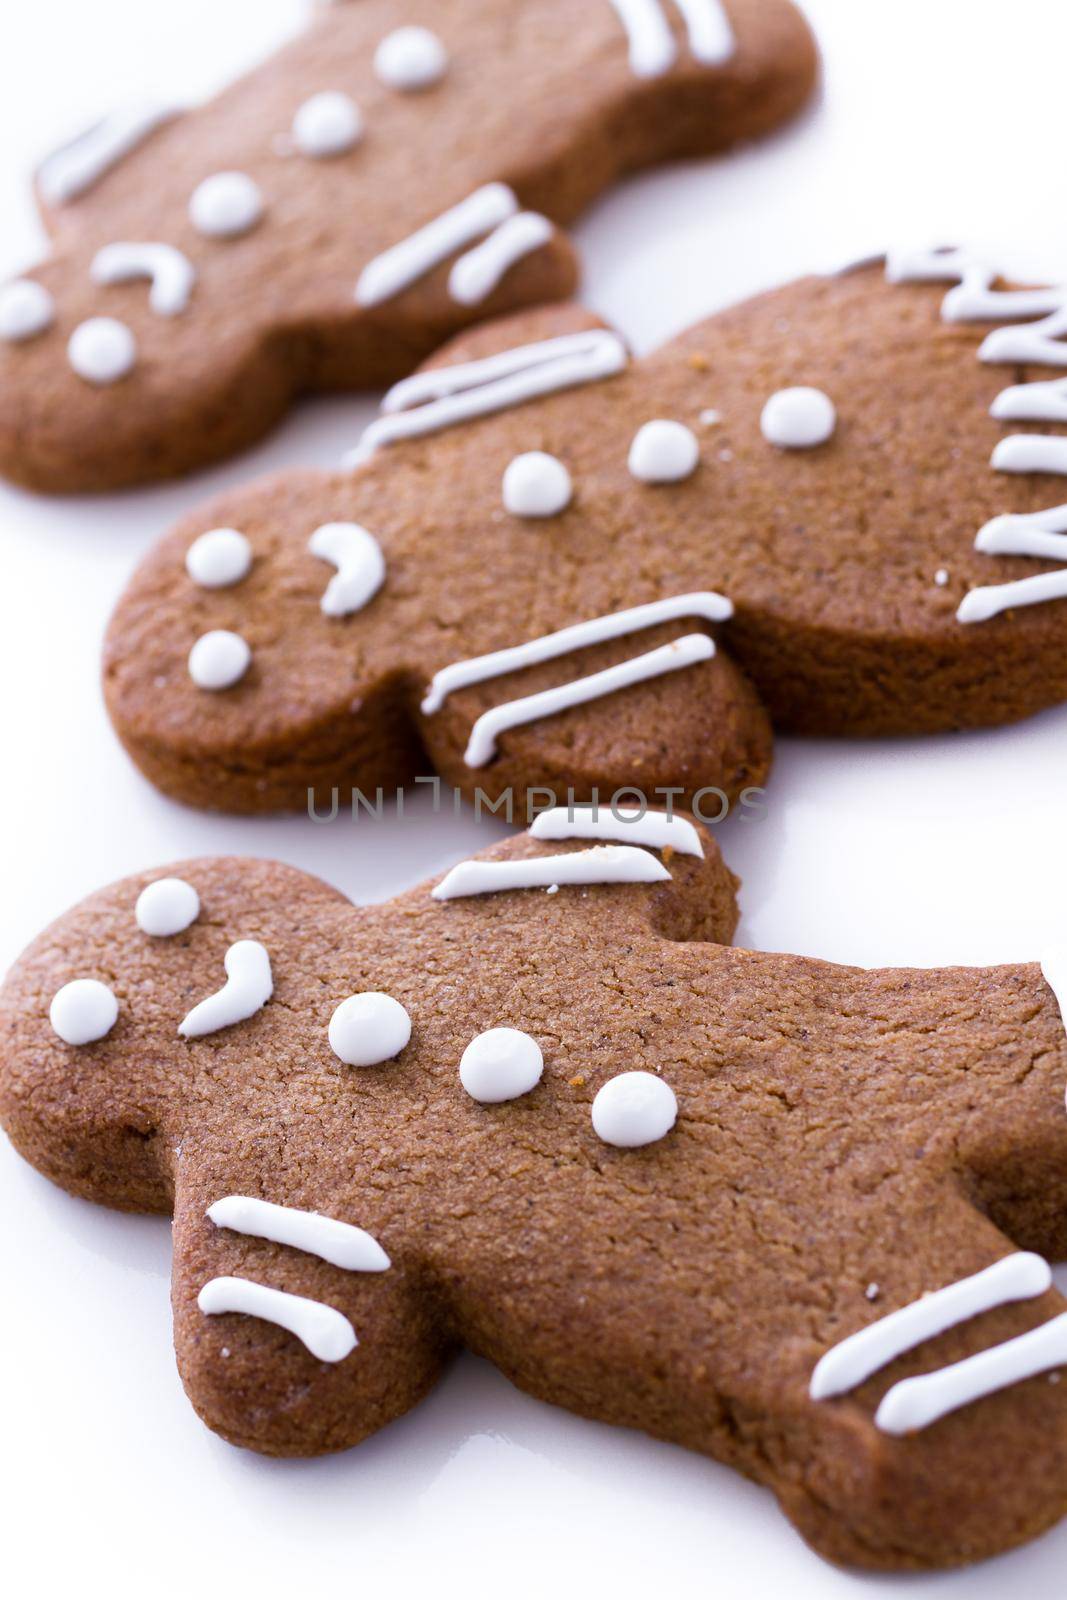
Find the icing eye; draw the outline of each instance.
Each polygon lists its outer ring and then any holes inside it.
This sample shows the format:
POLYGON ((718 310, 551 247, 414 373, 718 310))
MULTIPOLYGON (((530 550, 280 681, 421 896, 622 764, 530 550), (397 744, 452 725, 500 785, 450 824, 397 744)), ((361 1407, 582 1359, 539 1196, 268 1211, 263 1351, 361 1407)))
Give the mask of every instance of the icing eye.
POLYGON ((517 455, 506 469, 503 480, 503 501, 508 512, 515 516, 527 518, 545 518, 558 515, 570 504, 573 494, 572 478, 564 463, 552 455, 539 451, 517 455))
POLYGON ((190 219, 194 227, 205 236, 225 239, 238 237, 250 231, 261 219, 265 209, 262 194, 257 184, 246 174, 239 172, 223 172, 204 179, 194 191, 189 204, 190 219))
POLYGON ((86 320, 75 328, 68 343, 68 358, 75 373, 87 382, 97 386, 110 385, 128 374, 135 366, 137 351, 136 341, 132 332, 125 324, 113 318, 98 317, 86 320))
POLYGON ((416 91, 436 85, 444 76, 449 64, 448 54, 442 41, 429 29, 419 26, 404 26, 393 31, 383 38, 374 55, 374 70, 380 81, 388 87, 404 92, 416 91))
POLYGON ((669 1085, 652 1073, 645 1071, 631 1071, 616 1076, 603 1085, 594 1099, 591 1114, 594 1131, 603 1142, 621 1148, 636 1148, 658 1141, 670 1131, 677 1118, 677 1100, 669 1085))
POLYGON ((793 387, 779 391, 766 402, 761 415, 761 431, 768 442, 782 449, 809 449, 824 443, 832 437, 836 427, 836 410, 830 398, 820 390, 808 387, 793 387))
POLYGON ((228 630, 213 630, 201 636, 192 647, 188 660, 189 675, 197 687, 211 691, 219 691, 234 686, 243 678, 251 662, 251 649, 241 636, 228 630))
POLYGON ((0 341, 19 343, 33 338, 51 326, 55 318, 54 298, 44 286, 30 279, 20 279, 9 283, 0 290, 0 341))
POLYGON ((483 1104, 497 1104, 525 1095, 539 1084, 543 1071, 543 1055, 536 1041, 526 1033, 509 1027, 499 1027, 480 1034, 468 1045, 461 1059, 459 1074, 463 1087, 472 1098, 483 1104))
POLYGON ((364 131, 363 117, 356 103, 345 93, 330 91, 316 94, 301 105, 293 119, 292 132, 295 145, 301 153, 314 159, 327 158, 345 153, 359 143, 364 131))
POLYGON ((246 537, 235 529, 221 528, 208 531, 197 538, 187 551, 185 563, 188 576, 199 586, 210 589, 228 587, 240 582, 249 572, 252 562, 252 548, 246 537))
POLYGON ((199 897, 194 887, 183 880, 171 877, 155 881, 142 891, 136 903, 135 916, 138 927, 146 934, 159 938, 171 937, 187 929, 198 918, 200 911, 199 897))
POLYGON ((657 419, 647 423, 639 430, 632 443, 628 460, 629 470, 637 480, 650 484, 673 483, 689 478, 699 463, 700 448, 696 437, 690 429, 680 422, 664 419, 657 419))
POLYGON ((341 1003, 334 1012, 329 1025, 329 1043, 336 1056, 347 1065, 364 1067, 378 1065, 397 1056, 408 1044, 411 1034, 411 1023, 409 1015, 403 1006, 389 995, 378 992, 364 992, 350 997, 341 1003))
POLYGON ((73 1046, 80 1046, 102 1039, 111 1031, 118 1017, 118 1003, 114 994, 105 984, 93 979, 77 979, 63 986, 55 995, 49 1008, 49 1019, 54 1032, 66 1043, 73 1046))

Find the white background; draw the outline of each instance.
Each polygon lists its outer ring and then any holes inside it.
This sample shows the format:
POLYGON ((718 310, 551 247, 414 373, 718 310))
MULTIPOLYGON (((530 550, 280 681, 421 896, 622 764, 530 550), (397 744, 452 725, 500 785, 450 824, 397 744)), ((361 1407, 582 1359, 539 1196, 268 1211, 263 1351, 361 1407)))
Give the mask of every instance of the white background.
MULTIPOLYGON (((169 1328, 167 1223, 112 1215, 60 1195, 0 1144, 3 1418, 0 1466, 4 1564, 23 1561, 67 1587, 106 1574, 115 1590, 225 1592, 254 1578, 262 1593, 423 1589, 474 1596, 575 1591, 588 1580, 610 1595, 850 1597, 898 1590, 911 1600, 1063 1595, 1067 1525, 1025 1550, 971 1572, 905 1580, 860 1578, 826 1568, 797 1540, 766 1493, 696 1456, 558 1414, 517 1394, 489 1368, 466 1359, 422 1409, 353 1453, 313 1463, 269 1463, 222 1445, 192 1415, 174 1371, 169 1328)), ((643 349, 738 296, 897 240, 998 240, 1019 264, 1067 274, 1063 218, 1063 86, 1067 9, 1055 0, 805 0, 824 47, 827 83, 819 105, 784 136, 727 162, 652 173, 613 192, 576 231, 588 265, 586 294, 643 349)), ((98 648, 109 610, 134 562, 175 516, 210 491, 283 463, 333 465, 372 413, 370 401, 311 402, 250 457, 176 487, 96 500, 47 501, 0 488, 0 654, 6 761, 0 796, 0 966, 83 893, 129 871, 202 852, 269 854, 322 874, 359 899, 383 898, 485 842, 492 830, 465 819, 318 828, 305 819, 252 822, 192 815, 157 797, 126 763, 107 726, 97 686, 98 648)), ((766 821, 720 831, 729 862, 745 877, 743 942, 865 964, 983 962, 1031 958, 1067 932, 1064 816, 1067 708, 1013 729, 925 741, 850 745, 780 742, 766 821)), ((0 61, 0 269, 27 266, 41 246, 25 180, 35 157, 126 94, 204 94, 300 23, 302 0, 8 0, 0 61)))

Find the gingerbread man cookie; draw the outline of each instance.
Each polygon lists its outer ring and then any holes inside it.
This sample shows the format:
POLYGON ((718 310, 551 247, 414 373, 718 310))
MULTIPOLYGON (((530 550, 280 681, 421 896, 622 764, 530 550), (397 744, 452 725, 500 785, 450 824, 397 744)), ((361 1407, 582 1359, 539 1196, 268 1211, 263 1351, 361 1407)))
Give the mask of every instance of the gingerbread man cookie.
POLYGON ((0 290, 0 470, 17 481, 46 490, 106 489, 176 474, 230 454, 258 438, 302 391, 381 386, 398 378, 458 329, 489 314, 569 295, 577 277, 571 247, 558 232, 616 177, 648 163, 713 152, 767 130, 791 115, 809 97, 817 65, 812 36, 788 0, 499 0, 355 0, 325 8, 306 34, 212 102, 186 114, 139 103, 110 116, 44 162, 38 192, 54 245, 53 259, 0 290))
POLYGON ((587 798, 626 786, 682 792, 688 805, 705 785, 734 797, 760 782, 769 761, 769 727, 817 735, 874 736, 1001 724, 1067 698, 1067 509, 1055 505, 1057 475, 1067 471, 1064 383, 1046 375, 1065 360, 1063 290, 1012 291, 958 252, 926 252, 791 286, 719 315, 637 362, 618 337, 576 307, 542 310, 471 333, 391 392, 344 474, 290 473, 229 495, 188 519, 148 556, 119 605, 106 643, 105 688, 112 719, 132 757, 160 788, 192 804, 249 812, 330 804, 330 786, 374 792, 435 770, 462 790, 499 798, 541 786, 587 798))
POLYGON ((418 1402, 459 1345, 482 1354, 528 1392, 584 1415, 642 1429, 726 1461, 771 1488, 800 1532, 829 1559, 881 1568, 941 1566, 986 1557, 1034 1535, 1067 1512, 1067 1318, 1045 1261, 1067 1256, 1067 957, 989 970, 865 971, 730 948, 737 886, 713 846, 683 815, 546 812, 533 828, 389 904, 358 910, 327 886, 285 866, 235 859, 193 862, 105 889, 53 925, 21 958, 0 994, 0 1116, 21 1154, 71 1192, 118 1207, 174 1213, 174 1329, 181 1377, 200 1416, 230 1441, 274 1455, 303 1455, 352 1446, 418 1402))

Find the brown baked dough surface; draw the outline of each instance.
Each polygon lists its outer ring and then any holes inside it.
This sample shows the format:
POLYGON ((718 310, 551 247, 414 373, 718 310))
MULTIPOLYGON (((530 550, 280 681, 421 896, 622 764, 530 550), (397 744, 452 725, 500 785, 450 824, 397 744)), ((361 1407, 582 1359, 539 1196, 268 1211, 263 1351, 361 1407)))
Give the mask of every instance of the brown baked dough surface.
POLYGON ((809 30, 789 0, 726 0, 738 48, 720 67, 696 62, 674 5, 665 6, 680 47, 675 65, 662 76, 644 80, 630 71, 626 31, 606 0, 360 0, 325 8, 304 34, 208 104, 167 122, 79 198, 44 209, 55 255, 31 274, 54 294, 59 314, 51 330, 22 344, 0 344, 0 471, 18 482, 49 491, 100 490, 167 477, 231 454, 259 437, 301 392, 383 386, 413 369, 429 352, 472 320, 571 294, 578 276, 572 248, 561 234, 513 268, 484 304, 464 309, 448 293, 449 262, 384 304, 362 311, 353 299, 356 281, 367 263, 488 182, 508 182, 523 205, 567 226, 605 187, 636 168, 667 160, 710 154, 765 132, 796 112, 812 91, 818 60, 809 30), (189 309, 166 319, 149 311, 145 283, 99 288, 89 278, 95 252, 115 241, 164 242, 183 250, 199 274, 189 309), (278 148, 302 102, 325 89, 349 92, 363 111, 366 133, 355 150, 316 161, 278 148), (205 239, 188 220, 188 200, 203 178, 235 169, 255 179, 267 202, 265 218, 241 239, 205 239), (426 24, 446 42, 451 66, 439 85, 418 93, 400 93, 379 82, 372 65, 378 41, 400 25, 426 24), (133 372, 116 384, 96 389, 71 371, 64 347, 75 326, 96 315, 118 317, 135 333, 140 354, 133 372))
MULTIPOLYGON (((1038 1533, 1067 1511, 1067 1385, 1036 1377, 974 1404, 907 1438, 875 1429, 876 1403, 892 1382, 987 1348, 1063 1312, 1057 1294, 991 1312, 924 1345, 842 1399, 813 1404, 807 1386, 817 1358, 853 1330, 1020 1247, 1067 1256, 1067 1042, 1058 1008, 1037 967, 871 972, 726 947, 735 925, 734 882, 710 840, 706 860, 673 855, 668 884, 531 891, 436 903, 425 885, 383 906, 355 910, 336 891, 283 865, 234 859, 188 862, 177 870, 200 891, 202 916, 184 935, 153 941, 137 931, 133 905, 151 873, 104 890, 54 924, 20 959, 0 995, 0 1116, 21 1154, 73 1193, 118 1207, 174 1212, 174 1329, 181 1376, 201 1417, 230 1441, 275 1455, 304 1455, 352 1446, 423 1397, 459 1345, 485 1355, 524 1390, 584 1415, 642 1429, 726 1461, 769 1487, 805 1538, 829 1559, 879 1568, 935 1567, 990 1556, 1038 1533), (394 1262, 380 1276, 343 1272, 301 1252, 213 1227, 205 1208, 224 1195, 245 1194, 336 1216, 370 1230, 394 1262), (337 1366, 321 1363, 281 1328, 245 1316, 202 1316, 195 1299, 207 1279, 230 1272, 329 1303, 352 1319, 360 1346, 337 1366), (662 1074, 679 1098, 678 1124, 661 1142, 634 1151, 608 1147, 592 1132, 589 1104, 606 1078, 636 1067, 662 1074), (459 1085, 458 1059, 475 1034, 499 1024, 524 1029, 542 1045, 546 1072, 535 1091, 502 1106, 476 1104, 459 1085), (181 1016, 220 983, 227 946, 244 937, 262 940, 272 956, 275 997, 252 1019, 191 1043, 177 1036, 181 1016), (332 1010, 353 991, 386 990, 410 1011, 412 1041, 396 1060, 371 1070, 342 1066, 326 1042, 332 1010), (73 977, 99 977, 118 995, 120 1019, 105 1041, 72 1050, 47 1021, 52 994, 73 977)), ((584 847, 541 845, 524 835, 485 853, 494 860, 584 847)))

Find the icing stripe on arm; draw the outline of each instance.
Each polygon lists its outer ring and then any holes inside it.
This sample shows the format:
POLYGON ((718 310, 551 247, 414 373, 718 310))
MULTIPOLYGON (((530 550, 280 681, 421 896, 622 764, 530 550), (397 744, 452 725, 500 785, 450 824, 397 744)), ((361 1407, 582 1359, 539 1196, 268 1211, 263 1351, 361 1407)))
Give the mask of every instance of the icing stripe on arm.
MULTIPOLYGON (((628 35, 630 70, 638 77, 658 77, 669 71, 677 59, 677 46, 665 12, 663 0, 609 0, 628 35)), ((688 30, 689 47, 695 59, 705 65, 719 65, 731 58, 737 48, 733 32, 720 0, 674 0, 688 30)))
POLYGON ((996 1307, 1044 1294, 1052 1285, 1051 1269, 1042 1257, 1025 1251, 1005 1257, 989 1268, 921 1298, 845 1338, 822 1357, 814 1369, 809 1390, 811 1399, 818 1401, 846 1393, 903 1354, 943 1332, 996 1307))
POLYGON ((556 807, 540 813, 529 830, 531 835, 539 840, 554 841, 572 838, 594 838, 632 842, 659 849, 669 848, 678 853, 704 858, 704 849, 696 827, 687 819, 672 813, 624 808, 556 807))
POLYGON ((237 1312, 271 1322, 287 1330, 300 1340, 316 1359, 332 1363, 344 1360, 359 1343, 351 1323, 342 1313, 325 1304, 237 1277, 226 1276, 213 1279, 204 1285, 198 1296, 198 1307, 206 1316, 237 1312))
POLYGON ((159 126, 179 113, 179 107, 151 105, 141 103, 118 109, 46 158, 38 169, 37 180, 42 197, 49 205, 58 205, 75 199, 94 185, 126 155, 131 152, 159 126))
POLYGON ((540 213, 520 212, 499 225, 483 242, 459 258, 453 266, 449 280, 449 294, 459 304, 470 306, 479 304, 489 296, 513 266, 526 256, 543 247, 552 239, 554 232, 553 224, 540 213))
POLYGON ((993 519, 980 530, 975 540, 975 548, 983 553, 1024 556, 1038 559, 1067 561, 1067 506, 1061 506, 1045 512, 1000 516, 993 519))
POLYGON ((495 754, 498 735, 512 728, 555 715, 567 709, 605 696, 641 682, 679 670, 715 656, 715 643, 705 634, 696 633, 685 637, 597 673, 500 705, 482 714, 474 724, 464 756, 465 764, 473 768, 484 766, 495 754))
POLYGON ((377 1272, 388 1270, 391 1264, 388 1255, 371 1235, 358 1227, 318 1213, 288 1207, 245 1196, 229 1196, 214 1202, 205 1213, 217 1227, 286 1245, 316 1256, 346 1271, 377 1272))
POLYGON ((346 456, 342 465, 351 468, 360 465, 379 448, 409 438, 423 436, 551 394, 611 377, 627 368, 629 355, 620 337, 606 330, 596 329, 514 348, 475 362, 457 364, 417 374, 393 387, 384 397, 381 416, 366 428, 356 449, 346 456))
POLYGON ((435 900, 447 900, 518 889, 551 888, 563 885, 596 885, 618 883, 650 883, 669 880, 672 874, 646 850, 628 846, 601 846, 588 851, 501 861, 469 860, 455 866, 431 892, 435 900))
POLYGON ((368 263, 358 281, 355 293, 356 303, 367 309, 388 300, 414 284, 458 250, 495 229, 519 211, 519 204, 514 192, 505 184, 491 183, 477 190, 464 200, 368 263))
POLYGON ((1005 611, 1020 607, 1031 606, 1067 597, 1067 568, 1063 571, 1040 575, 1000 585, 981 586, 970 591, 964 598, 957 611, 957 620, 963 624, 984 622, 1005 611))
POLYGON ((732 602, 711 590, 667 598, 579 623, 520 645, 452 664, 434 675, 421 707, 424 714, 431 715, 439 710, 448 696, 460 689, 663 623, 689 617, 701 617, 712 623, 724 622, 734 615, 732 602))
POLYGON ((875 1421, 880 1430, 895 1436, 921 1430, 945 1415, 1028 1378, 1067 1364, 1067 1313, 1034 1330, 930 1374, 901 1381, 889 1390, 877 1410, 875 1421))

